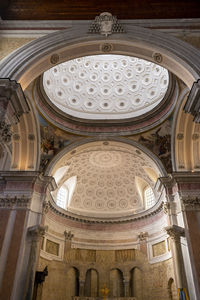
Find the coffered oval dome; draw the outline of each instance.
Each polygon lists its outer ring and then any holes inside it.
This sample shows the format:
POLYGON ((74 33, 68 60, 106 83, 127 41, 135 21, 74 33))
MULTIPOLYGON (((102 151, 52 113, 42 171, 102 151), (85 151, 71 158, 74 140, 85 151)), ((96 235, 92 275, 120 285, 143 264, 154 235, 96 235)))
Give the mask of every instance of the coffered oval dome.
POLYGON ((118 55, 94 55, 75 59, 62 63, 45 72, 43 76, 43 86, 46 94, 52 103, 63 112, 74 117, 85 119, 100 120, 106 119, 110 120, 134 118, 142 115, 152 110, 161 102, 167 91, 169 82, 169 75, 167 70, 160 66, 145 60, 133 57, 118 55))

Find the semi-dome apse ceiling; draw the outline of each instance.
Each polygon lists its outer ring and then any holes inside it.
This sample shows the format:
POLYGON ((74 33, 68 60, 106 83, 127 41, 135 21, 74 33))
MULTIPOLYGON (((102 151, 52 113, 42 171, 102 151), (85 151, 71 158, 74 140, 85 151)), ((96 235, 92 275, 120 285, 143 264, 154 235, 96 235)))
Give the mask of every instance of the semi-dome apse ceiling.
POLYGON ((110 217, 120 217, 132 215, 146 210, 154 205, 157 201, 159 196, 154 188, 157 179, 160 175, 158 168, 154 162, 144 153, 133 146, 117 142, 106 141, 104 142, 93 142, 79 147, 63 156, 59 162, 55 166, 52 173, 57 183, 58 188, 53 193, 54 201, 63 208, 79 215, 105 218, 110 217), (146 204, 145 191, 150 188, 152 203, 146 204))
POLYGON ((160 66, 145 60, 133 57, 118 55, 95 55, 75 59, 62 63, 45 72, 43 76, 43 86, 46 94, 52 103, 63 112, 74 117, 85 119, 98 120, 112 120, 134 118, 142 115, 152 110, 161 102, 165 95, 168 88, 169 80, 169 75, 167 70, 160 66))

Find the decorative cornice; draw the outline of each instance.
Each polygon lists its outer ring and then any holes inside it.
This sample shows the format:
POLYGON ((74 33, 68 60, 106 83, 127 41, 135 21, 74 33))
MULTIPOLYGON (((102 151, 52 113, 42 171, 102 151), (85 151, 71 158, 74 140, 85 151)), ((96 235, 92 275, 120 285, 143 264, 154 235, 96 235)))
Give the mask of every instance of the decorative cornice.
POLYGON ((163 207, 163 202, 159 201, 157 202, 155 206, 148 210, 134 215, 123 217, 119 217, 106 219, 98 217, 92 217, 82 216, 68 211, 61 208, 57 206, 53 199, 51 198, 49 202, 49 209, 56 214, 60 216, 65 218, 83 223, 96 224, 98 223, 103 224, 112 224, 127 223, 136 221, 144 219, 146 219, 155 215, 162 211, 163 207))

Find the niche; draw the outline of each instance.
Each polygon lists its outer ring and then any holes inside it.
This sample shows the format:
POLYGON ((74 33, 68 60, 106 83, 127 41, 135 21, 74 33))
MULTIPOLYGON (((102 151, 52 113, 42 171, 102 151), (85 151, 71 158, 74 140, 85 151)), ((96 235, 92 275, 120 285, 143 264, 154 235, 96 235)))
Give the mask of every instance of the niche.
POLYGON ((124 297, 124 290, 123 277, 123 273, 118 269, 114 269, 110 271, 110 296, 113 297, 124 297))
POLYGON ((66 283, 67 287, 67 293, 68 299, 72 299, 72 296, 79 296, 79 270, 74 267, 72 267, 68 270, 67 275, 67 279, 66 283))
POLYGON ((136 267, 131 270, 130 283, 130 296, 132 297, 136 297, 137 299, 142 300, 143 295, 142 290, 143 286, 142 281, 142 271, 138 268, 136 267))
POLYGON ((98 272, 94 269, 88 269, 86 273, 85 283, 84 290, 84 296, 89 297, 98 297, 99 285, 99 279, 98 272))

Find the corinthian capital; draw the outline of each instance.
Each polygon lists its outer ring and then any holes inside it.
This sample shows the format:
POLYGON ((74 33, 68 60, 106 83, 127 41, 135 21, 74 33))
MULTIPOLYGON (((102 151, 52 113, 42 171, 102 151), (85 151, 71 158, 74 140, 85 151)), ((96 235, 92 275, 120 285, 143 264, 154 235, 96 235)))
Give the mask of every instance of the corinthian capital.
POLYGON ((185 236, 185 232, 184 228, 181 227, 176 225, 171 225, 173 226, 169 226, 165 227, 165 229, 167 233, 170 237, 171 238, 176 241, 179 241, 181 236, 185 236))

